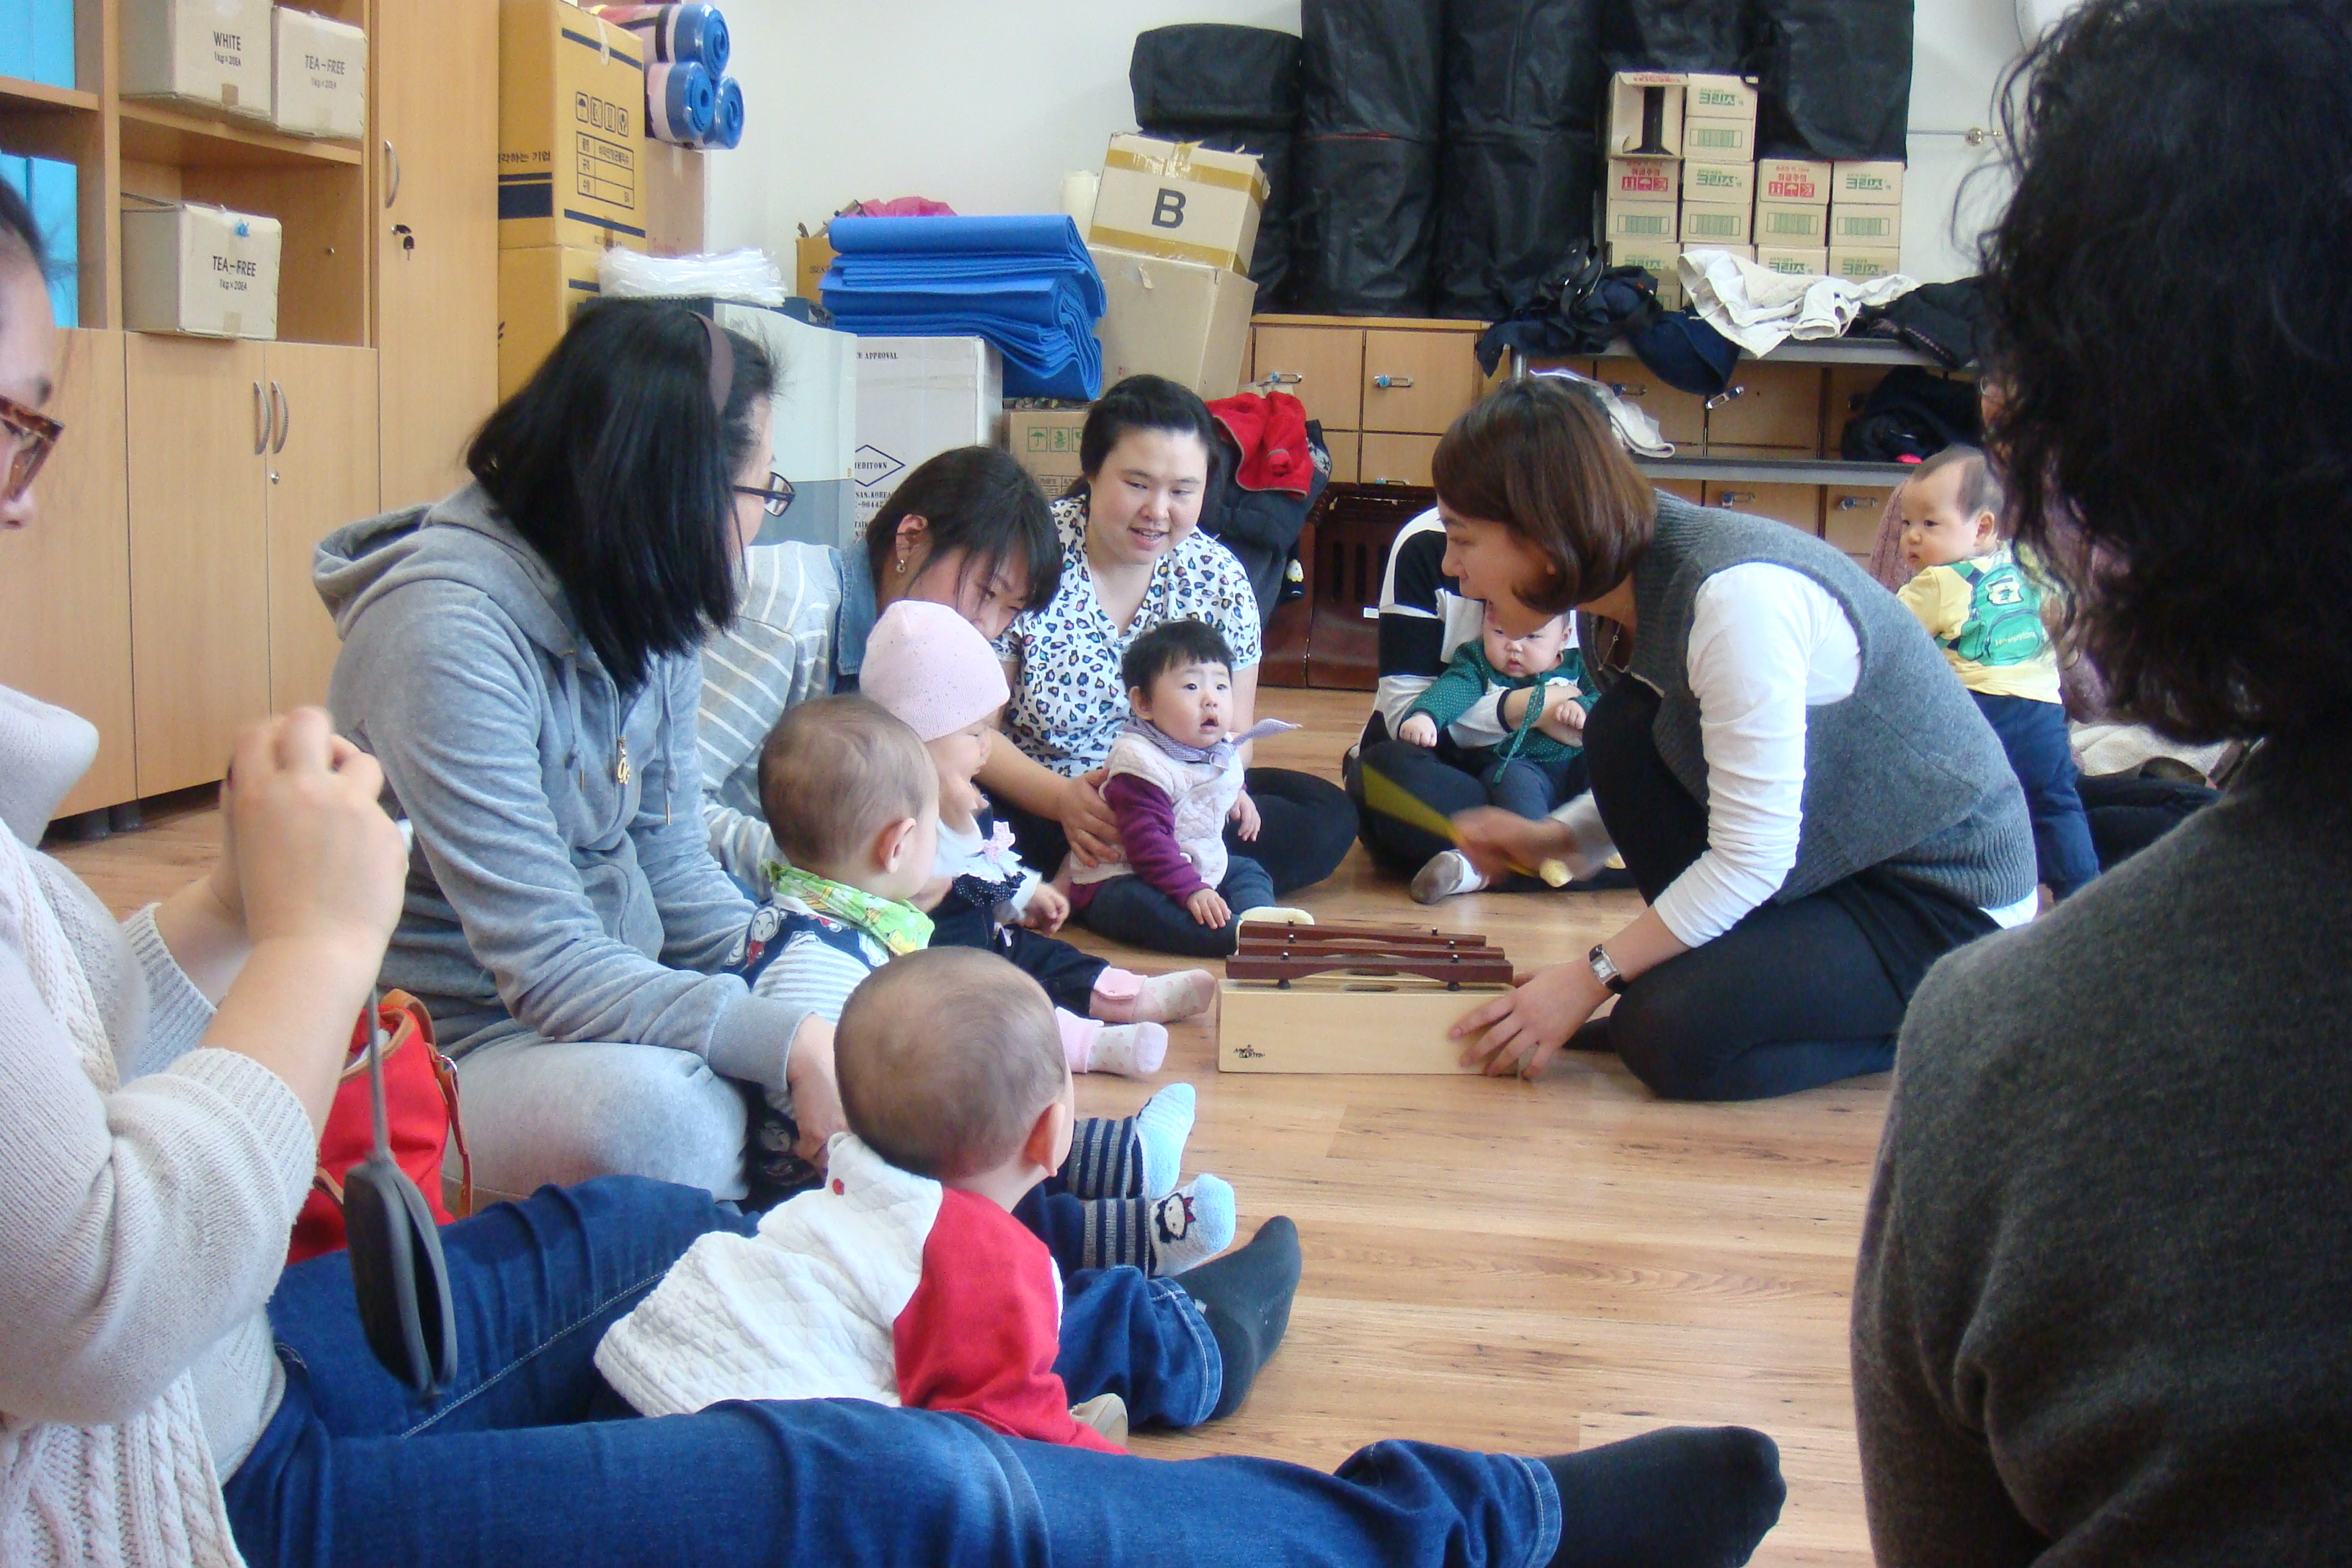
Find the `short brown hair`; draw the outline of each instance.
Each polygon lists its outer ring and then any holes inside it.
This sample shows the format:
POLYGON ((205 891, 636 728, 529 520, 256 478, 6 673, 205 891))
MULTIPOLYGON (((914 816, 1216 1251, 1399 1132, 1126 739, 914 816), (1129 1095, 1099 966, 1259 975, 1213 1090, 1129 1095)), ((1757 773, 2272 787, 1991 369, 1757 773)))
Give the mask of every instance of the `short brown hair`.
POLYGON ((1951 467, 1965 465, 1958 479, 1958 500, 1963 511, 1971 519, 1983 512, 1991 512, 1998 520, 2003 516, 2006 503, 2004 489, 1982 450, 1970 445, 1952 444, 1925 459, 1908 479, 1925 479, 1951 467))
POLYGON ((1554 378, 1528 376, 1506 384, 1457 418, 1436 447, 1432 470, 1438 496, 1457 516, 1502 525, 1547 553, 1552 567, 1545 580, 1516 588, 1519 599, 1531 609, 1554 615, 1606 594, 1624 581, 1654 534, 1656 491, 1622 450, 1607 418, 1591 399, 1554 378))
POLYGON ((840 1016, 835 1040, 835 1073, 849 1129, 893 1166, 943 1181, 989 1169, 1012 1157, 1036 1123, 1037 1117, 1062 1093, 1068 1071, 1052 1003, 1038 984, 998 954, 977 949, 950 947, 913 952, 874 971, 852 994, 840 1016))
POLYGON ((867 698, 847 695, 810 700, 787 710, 765 741, 760 756, 759 779, 762 812, 781 850, 795 866, 825 864, 856 851, 886 824, 919 815, 936 800, 937 773, 925 745, 909 726, 867 698))

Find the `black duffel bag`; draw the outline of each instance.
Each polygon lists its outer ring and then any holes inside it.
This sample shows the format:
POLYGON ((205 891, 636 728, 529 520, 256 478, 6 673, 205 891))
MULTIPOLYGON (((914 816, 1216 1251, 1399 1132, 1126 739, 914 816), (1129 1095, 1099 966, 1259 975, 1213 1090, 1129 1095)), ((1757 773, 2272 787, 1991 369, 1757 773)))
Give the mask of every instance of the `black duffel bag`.
POLYGON ((1288 132, 1295 130, 1301 110, 1301 39, 1296 36, 1270 29, 1220 24, 1194 24, 1165 26, 1139 33, 1131 58, 1130 80, 1138 125, 1149 132, 1161 126, 1288 132))
POLYGON ((1600 43, 1602 0, 1449 0, 1446 5, 1444 110, 1446 136, 1492 132, 1522 133, 1548 130, 1594 130, 1604 80, 1600 43))

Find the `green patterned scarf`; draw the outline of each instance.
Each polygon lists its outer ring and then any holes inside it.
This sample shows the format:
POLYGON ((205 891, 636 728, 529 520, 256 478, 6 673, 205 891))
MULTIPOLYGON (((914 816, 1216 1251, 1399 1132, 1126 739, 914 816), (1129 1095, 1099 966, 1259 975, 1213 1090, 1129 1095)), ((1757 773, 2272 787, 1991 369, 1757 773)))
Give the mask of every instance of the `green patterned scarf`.
POLYGON ((853 926, 880 942, 894 958, 928 947, 934 927, 929 918, 911 906, 773 861, 763 868, 777 895, 796 898, 813 910, 853 926))

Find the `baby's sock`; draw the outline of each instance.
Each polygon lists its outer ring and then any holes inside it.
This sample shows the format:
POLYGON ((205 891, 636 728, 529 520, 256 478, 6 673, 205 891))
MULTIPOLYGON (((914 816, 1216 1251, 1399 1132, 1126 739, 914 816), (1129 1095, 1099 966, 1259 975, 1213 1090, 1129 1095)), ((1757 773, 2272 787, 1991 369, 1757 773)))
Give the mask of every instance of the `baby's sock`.
POLYGON ((1159 1197, 1173 1192, 1180 1173, 1184 1148, 1195 1121, 1195 1093, 1191 1084, 1178 1083, 1164 1087, 1146 1103, 1135 1119, 1137 1142, 1140 1150, 1144 1197, 1159 1197))
POLYGON ((1164 1087, 1131 1119, 1085 1118, 1076 1122, 1071 1152, 1060 1173, 1066 1191, 1081 1198, 1160 1198, 1174 1189, 1194 1116, 1194 1092, 1191 1085, 1179 1083, 1164 1087))
POLYGON ((1159 1070, 1165 1059, 1169 1037, 1165 1026, 1153 1021, 1124 1025, 1097 1025, 1099 1033, 1095 1037, 1087 1066, 1081 1070, 1105 1072, 1130 1078, 1147 1078, 1159 1070))
POLYGON ((1146 1234, 1151 1264, 1147 1272, 1162 1277, 1179 1274, 1218 1255, 1233 1243, 1236 1223, 1235 1197, 1231 1185, 1214 1175, 1202 1174, 1153 1204, 1146 1234))
POLYGON ((1194 969, 1146 977, 1116 967, 1106 969, 1094 986, 1089 1010, 1094 1017, 1114 1023, 1138 1022, 1170 1023, 1194 1016, 1206 1009, 1216 995, 1216 977, 1204 969, 1194 969))

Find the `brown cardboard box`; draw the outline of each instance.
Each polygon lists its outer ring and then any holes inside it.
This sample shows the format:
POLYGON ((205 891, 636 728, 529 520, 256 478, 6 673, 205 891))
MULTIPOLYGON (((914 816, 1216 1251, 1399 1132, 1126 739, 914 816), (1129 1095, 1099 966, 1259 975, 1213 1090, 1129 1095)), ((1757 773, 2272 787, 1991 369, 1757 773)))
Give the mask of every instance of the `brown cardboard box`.
POLYGON ((358 140, 366 135, 367 36, 363 28, 283 5, 272 10, 275 51, 273 119, 278 129, 292 134, 358 140))
POLYGON ((1003 395, 1003 357, 994 345, 978 337, 876 338, 856 339, 856 448, 852 461, 854 525, 861 529, 878 512, 905 476, 931 457, 958 447, 995 445, 1000 437, 1003 395))
POLYGON ((1832 247, 1829 252, 1831 276, 1853 281, 1864 281, 1899 271, 1899 251, 1891 247, 1832 247))
POLYGON ((1831 199, 1832 164, 1826 162, 1791 159, 1769 159, 1759 161, 1757 173, 1757 200, 1760 203, 1827 206, 1831 199))
POLYGON ((1828 207, 1759 201, 1754 208, 1754 231, 1758 246, 1782 248, 1826 248, 1828 207))
POLYGON ((192 203, 155 205, 134 204, 121 212, 123 325, 130 330, 227 338, 275 339, 278 334, 278 302, 283 232, 278 219, 192 203))
POLYGON ((1685 79, 1685 118, 1756 121, 1759 110, 1759 89, 1753 82, 1735 75, 1689 73, 1685 79))
POLYGON ((1246 273, 1253 258, 1260 216, 1269 187, 1255 155, 1215 152, 1136 134, 1112 137, 1087 236, 1088 245, 1246 273))
POLYGON ((825 234, 799 236, 796 246, 796 295, 812 302, 820 300, 823 278, 837 256, 825 234))
POLYGON ((1755 162, 1756 127, 1754 121, 1692 118, 1685 121, 1683 156, 1689 163, 1748 163, 1755 162))
POLYGON ((1675 72, 1646 71, 1617 73, 1611 79, 1604 153, 1608 156, 1677 157, 1684 152, 1685 75, 1675 72), (1660 113, 1654 145, 1645 144, 1645 108, 1653 89, 1659 94, 1660 113))
POLYGON ((1839 205, 1900 206, 1903 197, 1905 164, 1895 162, 1837 162, 1832 166, 1832 200, 1839 205))
POLYGON ((638 151, 644 174, 646 247, 647 253, 662 257, 693 256, 705 251, 705 223, 707 153, 647 136, 641 139, 638 151))
POLYGON ((1678 200, 1681 163, 1671 158, 1612 158, 1607 161, 1604 196, 1609 203, 1670 203, 1678 200))
POLYGON ((1706 246, 1745 246, 1752 243, 1752 215, 1747 207, 1685 202, 1681 210, 1680 237, 1687 249, 1706 246))
POLYGON ((642 159, 645 82, 640 42, 636 36, 560 0, 501 0, 499 233, 502 249, 556 246, 646 248, 646 194, 642 159))
POLYGON ((1009 409, 1005 416, 1005 437, 1008 449, 1024 469, 1036 479, 1049 500, 1061 498, 1081 477, 1080 447, 1087 409, 1009 409))
POLYGON ((1613 202, 1607 205, 1605 216, 1605 237, 1612 243, 1628 240, 1649 246, 1669 246, 1679 235, 1680 210, 1675 203, 1640 202, 1613 202))
POLYGON ((1759 246, 1754 258, 1759 266, 1772 272, 1794 276, 1826 276, 1829 268, 1827 248, 1817 248, 1759 246))
POLYGON ((1685 200, 1720 205, 1753 205, 1755 198, 1755 165, 1751 163, 1687 162, 1681 166, 1682 195, 1685 200))
MULTIPOLYGON (((124 0, 120 14, 121 94, 127 97, 164 97, 211 111, 268 121, 271 118, 274 90, 272 5, 269 0, 124 0)), ((97 8, 83 7, 85 18, 97 8)))
POLYGON ((1108 308, 1097 331, 1102 344, 1103 377, 1107 386, 1135 374, 1153 373, 1186 385, 1207 401, 1233 395, 1239 388, 1256 289, 1248 277, 1226 268, 1089 245, 1089 249, 1105 285, 1108 308))
POLYGON ((1898 206, 1878 205, 1852 206, 1834 203, 1830 210, 1829 244, 1844 248, 1888 248, 1899 247, 1902 209, 1898 206))
POLYGON ((1678 252, 1676 242, 1670 239, 1650 241, 1628 239, 1612 239, 1608 246, 1609 264, 1612 267, 1638 267, 1649 271, 1656 282, 1656 290, 1660 302, 1669 310, 1681 309, 1683 295, 1675 263, 1678 252))
POLYGON ((580 306, 600 296, 599 264, 603 250, 577 246, 501 249, 499 263, 499 396, 502 402, 522 387, 569 327, 580 306))

